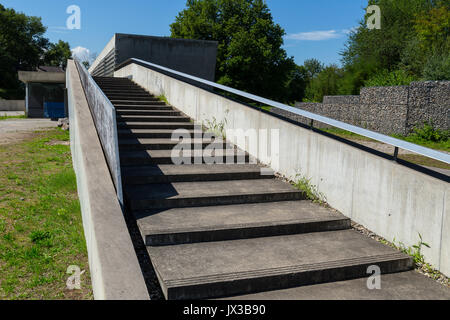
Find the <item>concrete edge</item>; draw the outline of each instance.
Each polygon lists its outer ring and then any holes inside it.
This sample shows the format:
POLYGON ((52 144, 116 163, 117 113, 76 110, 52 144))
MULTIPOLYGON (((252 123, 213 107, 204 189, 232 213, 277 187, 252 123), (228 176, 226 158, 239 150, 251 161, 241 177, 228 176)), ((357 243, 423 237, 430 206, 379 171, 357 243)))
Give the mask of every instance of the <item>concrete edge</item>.
POLYGON ((149 295, 125 220, 114 187, 88 105, 78 72, 73 60, 69 60, 67 71, 67 80, 71 143, 74 169, 77 177, 77 184, 87 245, 94 297, 97 300, 150 300, 149 295))

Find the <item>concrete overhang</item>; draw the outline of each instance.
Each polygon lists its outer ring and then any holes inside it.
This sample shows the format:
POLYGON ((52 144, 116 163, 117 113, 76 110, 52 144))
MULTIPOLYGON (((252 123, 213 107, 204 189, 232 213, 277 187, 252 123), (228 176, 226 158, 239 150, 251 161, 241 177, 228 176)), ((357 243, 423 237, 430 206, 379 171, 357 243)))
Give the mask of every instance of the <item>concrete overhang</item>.
POLYGON ((23 71, 19 71, 18 74, 19 80, 25 83, 65 83, 66 81, 66 74, 63 72, 41 72, 23 71))

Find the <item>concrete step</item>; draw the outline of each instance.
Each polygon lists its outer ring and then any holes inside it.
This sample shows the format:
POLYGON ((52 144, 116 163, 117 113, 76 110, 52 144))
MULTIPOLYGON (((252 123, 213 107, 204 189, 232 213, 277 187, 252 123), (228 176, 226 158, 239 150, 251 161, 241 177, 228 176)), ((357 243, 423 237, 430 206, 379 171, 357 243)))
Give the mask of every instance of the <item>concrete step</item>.
POLYGON ((231 180, 270 179, 274 179, 274 173, 270 174, 266 171, 262 175, 260 166, 249 164, 243 165, 233 164, 229 165, 225 164, 219 165, 217 164, 213 165, 202 164, 198 165, 169 165, 147 166, 126 167, 122 168, 122 177, 124 184, 129 185, 159 184, 163 183, 186 182, 217 181, 231 180))
POLYGON ((112 90, 127 91, 128 93, 128 90, 142 90, 144 89, 134 84, 125 84, 121 85, 119 84, 115 85, 105 84, 100 84, 99 87, 103 90, 112 90))
POLYGON ((340 214, 306 200, 304 201, 289 201, 268 203, 246 204, 210 207, 178 208, 135 213, 138 226, 147 246, 155 246, 242 239, 316 232, 320 232, 349 229, 352 225, 349 219, 340 214))
POLYGON ((170 106, 164 104, 166 103, 162 102, 157 102, 155 101, 148 105, 124 105, 116 104, 115 106, 116 110, 175 110, 170 106))
POLYGON ((197 207, 206 206, 225 205, 249 203, 256 203, 297 200, 305 200, 305 194, 286 183, 278 180, 273 179, 271 180, 247 180, 227 181, 175 183, 167 184, 156 184, 141 186, 126 186, 125 192, 130 208, 134 211, 163 208, 197 207))
POLYGON ((450 300, 450 288, 442 285, 431 279, 415 271, 408 271, 397 273, 381 275, 381 290, 370 290, 367 286, 368 276, 361 278, 328 283, 318 284, 271 291, 262 292, 251 294, 234 296, 225 298, 222 300, 309 300, 377 300, 450 300))
POLYGON ((131 150, 172 150, 176 147, 183 148, 183 150, 194 150, 194 148, 202 150, 207 148, 207 147, 216 149, 233 149, 233 146, 231 144, 227 143, 221 139, 178 139, 176 140, 168 139, 130 138, 132 139, 119 139, 119 146, 120 150, 126 151, 131 150))
POLYGON ((151 116, 180 116, 181 112, 173 110, 174 109, 162 110, 142 110, 120 109, 116 108, 116 114, 121 116, 125 115, 146 116, 146 115, 151 116))
POLYGON ((145 100, 151 100, 153 101, 158 99, 146 93, 143 94, 141 93, 135 93, 137 94, 131 93, 127 93, 129 94, 106 94, 109 99, 112 100, 138 100, 136 101, 145 100))
POLYGON ((412 258, 389 247, 381 244, 352 230, 345 230, 270 237, 166 246, 148 247, 148 251, 166 299, 203 299, 282 289, 307 285, 366 277, 369 266, 376 265, 381 269, 382 275, 410 270, 414 267, 412 258))
MULTIPOLYGON (((120 152, 120 160, 122 166, 143 165, 147 165, 174 164, 174 159, 176 164, 180 163, 182 160, 186 164, 198 164, 207 163, 206 158, 193 152, 186 152, 181 156, 172 158, 172 150, 142 150, 138 151, 124 151, 120 152)), ((241 164, 249 163, 249 157, 248 153, 243 156, 237 155, 235 150, 217 150, 215 155, 216 159, 220 159, 223 163, 232 164, 230 163, 241 164)))
MULTIPOLYGON (((161 138, 166 138, 170 139, 174 133, 176 129, 119 129, 118 134, 119 138, 154 138, 152 139, 161 138)), ((196 133, 195 130, 188 130, 189 134, 193 138, 196 133)), ((196 131, 202 135, 202 132, 196 131)))
POLYGON ((135 100, 122 100, 110 99, 113 105, 152 105, 160 101, 155 98, 149 98, 149 99, 137 101, 135 100))
POLYGON ((176 123, 185 122, 190 122, 191 120, 190 118, 181 116, 133 116, 123 115, 125 116, 118 115, 117 117, 117 121, 122 122, 140 122, 138 123, 145 122, 178 122, 176 123))
POLYGON ((119 130, 124 128, 129 129, 140 129, 145 130, 150 129, 155 130, 162 129, 171 130, 184 129, 191 130, 199 126, 193 123, 189 122, 133 122, 120 121, 118 118, 118 126, 119 130))
POLYGON ((124 105, 125 104, 131 104, 128 102, 146 102, 159 101, 158 99, 149 95, 138 96, 130 95, 123 96, 117 95, 108 95, 108 98, 112 101, 116 101, 114 102, 121 101, 125 101, 124 105))

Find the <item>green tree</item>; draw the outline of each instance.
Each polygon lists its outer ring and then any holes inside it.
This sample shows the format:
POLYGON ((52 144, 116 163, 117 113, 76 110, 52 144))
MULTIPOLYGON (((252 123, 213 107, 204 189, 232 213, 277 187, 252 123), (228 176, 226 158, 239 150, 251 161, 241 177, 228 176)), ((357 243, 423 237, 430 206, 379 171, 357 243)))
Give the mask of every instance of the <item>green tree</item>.
POLYGON ((324 65, 318 60, 314 58, 312 58, 304 61, 304 68, 306 69, 309 79, 313 79, 315 77, 321 72, 324 70, 324 65))
POLYGON ((307 69, 303 66, 296 66, 292 71, 288 81, 287 90, 288 91, 287 96, 287 102, 292 104, 296 102, 301 102, 305 98, 305 94, 306 88, 309 82, 309 78, 307 69))
POLYGON ((71 59, 72 55, 69 43, 59 40, 59 42, 55 44, 50 44, 48 50, 45 52, 43 62, 46 65, 53 66, 57 66, 61 67, 65 69, 67 65, 67 59, 71 59))
POLYGON ((46 30, 42 23, 40 18, 26 15, 22 13, 18 13, 13 9, 7 9, 0 4, 0 89, 0 95, 5 99, 23 98, 24 94, 23 85, 18 81, 17 70, 34 70, 39 64, 41 57, 49 43, 48 39, 43 37, 46 30))
POLYGON ((283 101, 287 100, 287 86, 295 66, 293 58, 288 58, 285 50, 281 48, 285 32, 278 24, 274 23, 271 13, 265 1, 261 0, 187 0, 186 9, 179 13, 171 27, 171 36, 177 38, 185 38, 203 40, 213 40, 218 41, 218 50, 216 76, 219 83, 262 96, 283 101))
POLYGON ((324 96, 333 95, 337 95, 339 91, 339 83, 343 77, 343 70, 336 65, 332 64, 323 69, 318 75, 311 80, 306 90, 306 101, 311 102, 322 102, 324 96))

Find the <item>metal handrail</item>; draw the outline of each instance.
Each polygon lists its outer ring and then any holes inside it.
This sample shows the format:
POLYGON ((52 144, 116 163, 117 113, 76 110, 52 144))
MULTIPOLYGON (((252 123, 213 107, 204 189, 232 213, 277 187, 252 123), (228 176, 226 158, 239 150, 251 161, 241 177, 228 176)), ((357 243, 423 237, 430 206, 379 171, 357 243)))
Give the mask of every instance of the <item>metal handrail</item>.
POLYGON ((115 107, 101 89, 88 71, 78 59, 75 59, 75 63, 79 72, 81 81, 95 125, 114 184, 116 188, 118 199, 121 205, 123 205, 123 196, 121 170, 120 162, 118 138, 116 112, 115 107), (105 122, 106 117, 110 119, 112 125, 108 126, 105 122))
POLYGON ((243 97, 280 109, 302 116, 306 118, 326 124, 378 141, 395 147, 398 154, 398 148, 399 148, 437 160, 445 163, 450 164, 450 155, 445 153, 421 146, 405 141, 352 125, 300 109, 291 107, 287 105, 268 99, 248 93, 222 85, 174 70, 136 58, 132 58, 121 64, 123 65, 135 62, 141 65, 152 67, 169 73, 175 75, 191 80, 243 97))

